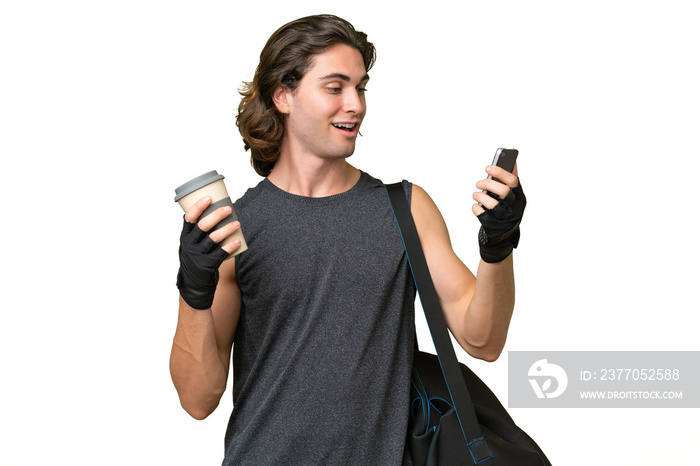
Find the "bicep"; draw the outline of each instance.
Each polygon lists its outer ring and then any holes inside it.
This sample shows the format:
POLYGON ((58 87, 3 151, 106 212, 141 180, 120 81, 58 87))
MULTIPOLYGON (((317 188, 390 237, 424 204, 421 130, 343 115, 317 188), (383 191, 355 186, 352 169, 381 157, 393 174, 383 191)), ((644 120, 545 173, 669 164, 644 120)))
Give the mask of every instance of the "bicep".
POLYGON ((219 270, 220 277, 212 307, 212 311, 214 322, 214 328, 219 356, 227 372, 230 364, 232 347, 238 321, 240 316, 241 304, 241 293, 235 277, 235 258, 224 261, 219 270))
POLYGON ((470 303, 475 290, 476 278, 470 270, 457 256, 453 250, 445 222, 438 208, 426 192, 415 184, 412 191, 411 209, 432 279, 448 325, 454 334, 456 330, 460 329, 464 313, 470 303))

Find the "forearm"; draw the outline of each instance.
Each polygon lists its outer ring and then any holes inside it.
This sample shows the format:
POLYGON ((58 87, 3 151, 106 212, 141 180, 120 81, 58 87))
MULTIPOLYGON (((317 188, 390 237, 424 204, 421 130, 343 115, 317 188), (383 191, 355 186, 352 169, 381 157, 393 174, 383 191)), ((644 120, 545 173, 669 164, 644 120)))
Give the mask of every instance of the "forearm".
POLYGON ((527 202, 515 166, 512 173, 496 166, 487 166, 486 171, 493 177, 477 182, 477 189, 481 189, 472 196, 477 203, 472 206, 472 210, 481 224, 478 237, 481 258, 474 288, 474 294, 466 312, 463 323, 467 341, 473 345, 470 354, 477 353, 476 357, 491 361, 497 359, 504 347, 514 304, 513 249, 518 246, 520 235, 520 225, 527 202))
POLYGON ((173 341, 170 360, 171 377, 176 388, 183 408, 193 417, 199 419, 204 419, 217 407, 226 385, 228 366, 220 357, 217 345, 213 316, 211 310, 199 310, 193 309, 180 298, 180 304, 177 328, 173 341))
POLYGON ((502 261, 497 263, 487 263, 482 260, 479 265, 473 296, 464 317, 464 333, 469 346, 468 350, 473 356, 490 361, 497 359, 504 347, 515 301, 515 296, 513 266, 513 254, 502 261))

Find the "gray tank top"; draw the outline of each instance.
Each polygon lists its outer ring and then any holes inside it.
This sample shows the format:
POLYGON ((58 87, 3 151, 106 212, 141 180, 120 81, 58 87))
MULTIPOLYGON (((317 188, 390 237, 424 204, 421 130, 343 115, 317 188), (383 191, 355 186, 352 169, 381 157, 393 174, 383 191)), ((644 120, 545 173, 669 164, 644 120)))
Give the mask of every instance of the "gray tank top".
MULTIPOLYGON (((323 198, 309 198, 287 193, 265 179, 235 203, 249 249, 235 258, 237 279, 242 293, 242 309, 234 341, 233 356, 234 407, 226 433, 224 465, 399 465, 404 463, 414 331, 415 290, 400 236, 383 183, 363 172, 357 184, 347 192, 323 198)), ((404 188, 410 201, 410 184, 404 181, 404 188)))

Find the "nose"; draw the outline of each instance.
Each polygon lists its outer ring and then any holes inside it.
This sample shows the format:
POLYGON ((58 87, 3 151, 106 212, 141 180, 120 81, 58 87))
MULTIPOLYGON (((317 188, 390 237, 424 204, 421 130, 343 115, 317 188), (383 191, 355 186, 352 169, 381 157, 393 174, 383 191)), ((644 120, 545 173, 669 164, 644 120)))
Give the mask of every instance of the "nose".
POLYGON ((348 113, 353 113, 357 115, 363 115, 365 108, 365 102, 364 95, 359 91, 355 89, 350 92, 345 93, 344 110, 348 113))

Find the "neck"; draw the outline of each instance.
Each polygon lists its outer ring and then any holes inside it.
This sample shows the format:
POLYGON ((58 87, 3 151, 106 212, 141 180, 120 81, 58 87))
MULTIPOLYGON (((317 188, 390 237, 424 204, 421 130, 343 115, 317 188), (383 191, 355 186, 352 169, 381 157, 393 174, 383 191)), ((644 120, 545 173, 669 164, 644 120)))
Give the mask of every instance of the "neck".
POLYGON ((360 171, 351 165, 344 159, 331 159, 299 160, 292 157, 285 157, 281 156, 275 164, 274 168, 268 177, 269 181, 279 188, 292 194, 308 197, 324 197, 342 193, 352 188, 360 178, 360 171))

